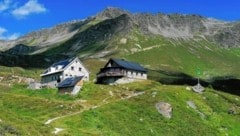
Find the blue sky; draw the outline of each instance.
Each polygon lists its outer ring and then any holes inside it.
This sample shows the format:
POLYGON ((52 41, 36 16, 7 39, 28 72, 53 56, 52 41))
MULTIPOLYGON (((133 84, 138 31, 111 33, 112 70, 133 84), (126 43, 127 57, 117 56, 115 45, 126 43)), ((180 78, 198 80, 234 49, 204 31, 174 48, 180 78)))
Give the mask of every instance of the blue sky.
POLYGON ((76 19, 83 19, 89 16, 92 16, 101 11, 107 7, 118 7, 134 13, 139 12, 160 13, 172 13, 195 14, 199 14, 205 16, 227 21, 235 21, 240 20, 240 1, 234 0, 167 0, 0 0, 0 39, 10 40, 15 39, 23 35, 32 31, 53 26, 57 24, 76 19))

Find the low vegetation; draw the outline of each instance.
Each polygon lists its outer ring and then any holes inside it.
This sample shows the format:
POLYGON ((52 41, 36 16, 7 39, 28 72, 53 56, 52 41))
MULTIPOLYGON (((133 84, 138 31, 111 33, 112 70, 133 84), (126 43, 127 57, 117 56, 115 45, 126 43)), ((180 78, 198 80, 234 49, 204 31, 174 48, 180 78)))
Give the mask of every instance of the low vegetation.
POLYGON ((137 135, 224 135, 240 135, 238 129, 240 126, 239 122, 240 116, 240 97, 217 91, 208 88, 203 94, 198 94, 186 89, 186 86, 166 86, 153 81, 146 81, 114 86, 98 85, 90 82, 86 84, 79 95, 73 96, 58 94, 56 89, 29 90, 26 85, 19 84, 12 86, 1 86, 0 97, 1 119, 0 124, 0 128, 2 135, 48 135, 52 134, 55 128, 62 128, 63 130, 57 134, 62 135, 137 135), (173 115, 171 119, 164 118, 155 108, 155 104, 162 101, 170 103, 173 108, 173 115), (193 101, 196 105, 197 109, 205 116, 203 117, 187 105, 186 101, 193 101), (132 93, 145 92, 144 94, 127 99, 122 99, 132 93), (45 125, 46 120, 61 116, 67 116, 54 121, 47 125, 45 125), (90 108, 95 106, 97 108, 90 108), (229 110, 235 110, 232 112, 229 110))

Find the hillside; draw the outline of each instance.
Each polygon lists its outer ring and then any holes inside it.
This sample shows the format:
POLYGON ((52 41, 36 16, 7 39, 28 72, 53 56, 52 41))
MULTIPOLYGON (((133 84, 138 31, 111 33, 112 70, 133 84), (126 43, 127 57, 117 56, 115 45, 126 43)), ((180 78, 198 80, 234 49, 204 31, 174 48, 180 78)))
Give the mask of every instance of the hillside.
POLYGON ((78 20, 60 24, 53 27, 32 32, 13 41, 0 41, 0 136, 17 135, 40 135, 47 136, 56 134, 61 135, 127 135, 131 136, 148 135, 200 135, 235 136, 240 134, 239 130, 240 126, 240 74, 239 70, 240 64, 240 22, 227 22, 196 15, 168 14, 131 13, 117 8, 108 8, 103 11, 84 20, 78 20), (77 96, 58 94, 56 89, 47 89, 35 90, 27 89, 27 82, 40 79, 39 75, 50 65, 54 62, 77 55, 91 72, 90 82, 84 82, 84 87, 77 96), (148 69, 148 80, 140 82, 112 86, 95 84, 96 73, 105 65, 109 58, 121 58, 139 63, 148 69), (173 111, 171 119, 166 118, 159 113, 155 105, 160 102, 166 102, 172 105, 173 111), (197 84, 197 76, 206 89, 201 95, 191 91, 190 86, 197 84), (201 72, 197 75, 197 70, 201 72))
POLYGON ((83 60, 95 59, 95 60, 103 63, 99 58, 106 60, 111 57, 119 57, 128 59, 142 63, 151 70, 158 71, 166 71, 178 73, 183 73, 192 77, 196 76, 195 71, 198 66, 203 72, 201 78, 209 80, 220 77, 240 78, 240 75, 238 71, 240 55, 239 43, 238 42, 239 31, 238 22, 226 22, 207 18, 197 15, 191 15, 169 14, 171 15, 159 14, 154 15, 143 13, 139 13, 133 14, 117 8, 109 8, 92 17, 81 21, 74 21, 58 25, 52 28, 42 30, 30 33, 26 36, 24 36, 15 41, 3 42, 1 47, 11 47, 0 52, 0 64, 7 66, 18 66, 26 68, 44 68, 59 60, 77 55, 83 60), (59 35, 67 37, 59 37, 59 35))
POLYGON ((61 129, 58 135, 200 135, 228 135, 232 136, 240 134, 238 130, 239 126, 240 112, 239 104, 240 97, 208 89, 202 94, 197 94, 186 89, 186 86, 168 86, 162 85, 156 82, 147 81, 141 83, 141 86, 137 83, 115 86, 96 85, 92 83, 85 84, 84 88, 78 96, 74 97, 57 94, 56 90, 46 89, 38 91, 28 90, 25 85, 15 85, 11 87, 1 86, 0 97, 1 118, 0 125, 1 135, 50 135, 54 132, 55 128, 61 129), (171 104, 173 108, 172 119, 164 118, 156 109, 155 104, 159 102, 167 102, 171 104), (189 100, 195 105, 196 109, 192 108, 188 105, 189 100), (58 118, 49 122, 50 119, 54 119, 56 116, 58 118))

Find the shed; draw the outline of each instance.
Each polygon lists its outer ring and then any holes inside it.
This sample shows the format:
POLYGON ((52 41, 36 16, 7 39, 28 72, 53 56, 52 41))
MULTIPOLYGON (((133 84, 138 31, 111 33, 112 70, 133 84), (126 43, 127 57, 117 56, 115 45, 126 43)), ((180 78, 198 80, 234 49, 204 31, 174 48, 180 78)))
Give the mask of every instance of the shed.
POLYGON ((68 93, 74 95, 76 95, 81 89, 83 85, 83 77, 85 76, 79 76, 77 77, 73 77, 67 78, 61 82, 59 83, 58 88, 58 92, 61 93, 68 93))

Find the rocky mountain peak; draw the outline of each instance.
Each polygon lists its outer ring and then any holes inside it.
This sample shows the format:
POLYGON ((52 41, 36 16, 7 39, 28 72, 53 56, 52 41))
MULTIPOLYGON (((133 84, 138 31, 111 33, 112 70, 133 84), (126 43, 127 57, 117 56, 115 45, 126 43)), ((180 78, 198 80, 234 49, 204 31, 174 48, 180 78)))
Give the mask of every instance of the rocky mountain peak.
POLYGON ((115 18, 123 14, 127 14, 130 15, 130 13, 128 11, 120 9, 121 8, 111 7, 107 7, 107 8, 98 14, 97 15, 96 17, 99 19, 103 19, 102 20, 106 19, 110 19, 115 18))

